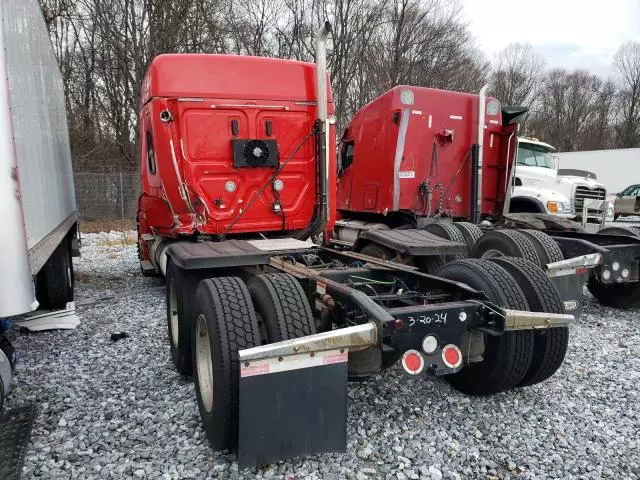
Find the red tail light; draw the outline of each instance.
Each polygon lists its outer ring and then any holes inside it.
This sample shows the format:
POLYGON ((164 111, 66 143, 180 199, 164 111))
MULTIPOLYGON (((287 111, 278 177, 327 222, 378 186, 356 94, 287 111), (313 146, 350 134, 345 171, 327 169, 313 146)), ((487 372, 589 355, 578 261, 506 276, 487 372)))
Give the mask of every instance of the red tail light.
POLYGON ((442 351, 442 357, 444 364, 450 368, 456 368, 460 366, 462 362, 462 354, 459 348, 455 345, 449 344, 444 347, 442 351))
POLYGON ((405 371, 410 374, 415 375, 421 373, 424 368, 424 360, 422 356, 418 351, 414 350, 407 350, 404 354, 402 358, 402 365, 405 371))

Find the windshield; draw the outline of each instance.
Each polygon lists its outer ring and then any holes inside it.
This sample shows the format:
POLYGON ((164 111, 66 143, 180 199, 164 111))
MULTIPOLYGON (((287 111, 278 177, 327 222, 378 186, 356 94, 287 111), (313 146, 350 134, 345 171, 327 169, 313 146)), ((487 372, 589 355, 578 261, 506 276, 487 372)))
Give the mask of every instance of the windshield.
POLYGON ((553 163, 550 151, 538 145, 526 144, 521 143, 518 147, 517 160, 517 165, 532 166, 536 167, 553 168, 553 163))

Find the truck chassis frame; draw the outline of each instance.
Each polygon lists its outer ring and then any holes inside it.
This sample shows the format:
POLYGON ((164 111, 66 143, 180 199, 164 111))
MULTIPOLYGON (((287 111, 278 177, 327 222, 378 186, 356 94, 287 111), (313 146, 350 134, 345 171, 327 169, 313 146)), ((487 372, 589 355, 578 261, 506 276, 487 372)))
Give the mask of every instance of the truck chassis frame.
MULTIPOLYGON (((458 282, 420 272, 416 267, 383 260, 350 251, 340 251, 296 240, 272 240, 232 240, 220 242, 176 242, 166 248, 168 261, 179 270, 182 277, 204 281, 209 277, 238 277, 248 282, 252 277, 267 273, 289 274, 299 282, 313 311, 313 320, 317 333, 273 343, 268 342, 238 351, 239 372, 238 433, 239 460, 242 465, 253 465, 309 453, 342 450, 346 448, 347 377, 370 376, 400 361, 407 373, 453 374, 482 358, 483 344, 478 347, 478 337, 504 335, 515 331, 565 327, 574 319, 573 315, 520 311, 495 304, 484 293, 458 282), (437 344, 432 351, 426 352, 424 344, 428 340, 437 344), (472 349, 476 352, 473 361, 466 353, 472 349), (359 354, 364 355, 364 363, 356 361, 359 354), (367 356, 367 352, 378 350, 378 355, 367 356), (406 359, 412 354, 413 364, 406 359), (350 366, 355 359, 355 371, 350 366)), ((195 336, 195 312, 188 320, 195 336)), ((214 302, 226 302, 226 298, 214 298, 214 302)), ((182 302, 193 302, 193 298, 181 298, 182 302)))

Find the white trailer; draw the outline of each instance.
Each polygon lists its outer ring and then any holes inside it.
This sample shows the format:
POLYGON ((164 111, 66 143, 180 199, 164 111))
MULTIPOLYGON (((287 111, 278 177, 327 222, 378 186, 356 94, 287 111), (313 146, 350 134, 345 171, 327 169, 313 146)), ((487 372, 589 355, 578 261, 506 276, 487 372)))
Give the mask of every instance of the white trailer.
POLYGON ((629 148, 625 149, 616 149, 557 153, 559 160, 559 169, 572 169, 588 171, 596 174, 598 181, 606 185, 609 192, 614 194, 620 192, 630 185, 635 184, 640 184, 640 148, 629 148))
POLYGON ((2 224, 0 231, 0 318, 14 316, 34 310, 40 305, 45 308, 60 308, 73 299, 73 276, 71 256, 78 251, 77 213, 62 80, 41 11, 36 0, 1 0, 0 6, 0 217, 2 224))

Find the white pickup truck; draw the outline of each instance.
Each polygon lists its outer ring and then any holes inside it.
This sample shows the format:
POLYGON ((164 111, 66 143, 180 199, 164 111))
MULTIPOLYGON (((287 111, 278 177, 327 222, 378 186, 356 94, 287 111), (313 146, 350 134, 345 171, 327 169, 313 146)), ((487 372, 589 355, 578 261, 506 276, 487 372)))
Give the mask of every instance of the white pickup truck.
MULTIPOLYGON (((592 199, 598 201, 605 201, 607 193, 605 186, 594 179, 595 175, 582 175, 577 172, 565 171, 558 171, 556 158, 553 154, 556 148, 535 138, 522 137, 518 138, 518 148, 516 160, 516 168, 510 204, 510 212, 515 213, 527 212, 552 214, 567 218, 582 220, 583 214, 583 207, 585 199, 592 199)), ((587 208, 587 220, 594 219, 601 220, 603 212, 601 208, 587 208)), ((613 208, 605 203, 607 217, 613 215, 613 208)))

